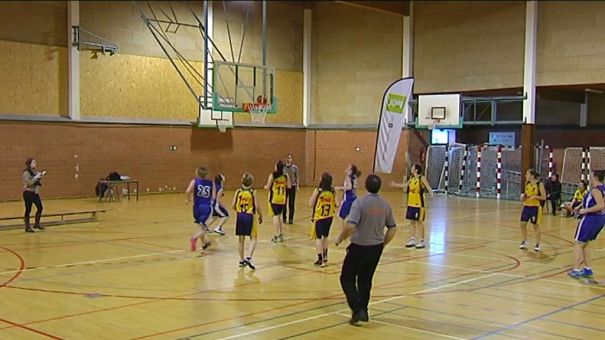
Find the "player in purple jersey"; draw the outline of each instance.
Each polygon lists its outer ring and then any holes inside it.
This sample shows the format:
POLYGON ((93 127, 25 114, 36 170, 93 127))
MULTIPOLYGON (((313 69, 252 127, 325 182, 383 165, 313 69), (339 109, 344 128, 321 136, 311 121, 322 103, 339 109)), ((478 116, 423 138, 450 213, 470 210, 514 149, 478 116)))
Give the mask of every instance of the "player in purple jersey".
POLYGON ((222 198, 224 195, 223 186, 224 188, 225 177, 223 174, 219 174, 214 178, 215 193, 216 191, 215 199, 212 205, 213 207, 212 220, 208 224, 209 228, 214 222, 218 221, 218 225, 213 231, 218 234, 225 235, 225 233, 222 228, 227 221, 229 217, 229 213, 225 206, 223 205, 222 198))
POLYGON ((336 190, 340 190, 344 191, 343 199, 340 206, 339 212, 338 214, 341 220, 342 228, 344 229, 346 223, 345 221, 347 216, 348 216, 354 201, 357 199, 357 181, 359 176, 361 176, 361 173, 356 165, 350 164, 345 171, 346 175, 344 185, 339 187, 335 187, 336 190))
POLYGON ((196 178, 191 181, 186 191, 186 203, 189 204, 191 195, 193 195, 193 214, 195 223, 199 225, 199 229, 192 237, 190 241, 191 245, 191 251, 195 251, 197 248, 197 239, 201 240, 203 249, 205 249, 211 244, 206 238, 206 234, 208 230, 207 222, 213 211, 212 204, 215 198, 216 194, 214 183, 206 177, 209 175, 209 170, 204 167, 199 167, 196 171, 196 178))
POLYGON ((574 238, 575 240, 574 263, 573 269, 567 274, 571 277, 576 279, 583 278, 591 278, 593 275, 591 264, 591 253, 590 242, 596 239, 603 228, 605 224, 605 187, 604 183, 605 177, 605 170, 597 170, 592 173, 591 180, 592 188, 582 201, 582 207, 579 212, 583 217, 579 223, 574 238), (585 266, 582 270, 582 264, 585 266))

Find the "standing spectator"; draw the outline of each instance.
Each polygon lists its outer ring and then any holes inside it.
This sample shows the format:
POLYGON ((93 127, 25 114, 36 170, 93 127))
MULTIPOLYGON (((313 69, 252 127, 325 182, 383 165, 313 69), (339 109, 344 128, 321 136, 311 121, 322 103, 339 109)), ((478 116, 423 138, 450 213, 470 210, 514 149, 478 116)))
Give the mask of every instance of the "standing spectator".
POLYGON ((360 321, 369 322, 368 307, 373 277, 384 247, 394 238, 396 231, 396 225, 390 205, 378 194, 382 184, 379 176, 371 174, 367 177, 365 185, 369 194, 355 201, 347 218, 347 224, 335 241, 336 245, 351 237, 351 243, 347 248, 347 253, 343 263, 340 279, 342 289, 346 296, 348 304, 353 313, 350 321, 350 325, 358 325, 360 321))
POLYGON ((553 174, 550 179, 548 184, 547 193, 547 199, 550 200, 552 211, 551 211, 553 216, 556 216, 557 211, 560 205, 562 188, 562 184, 559 180, 559 174, 553 174))
POLYGON ((287 204, 283 211, 282 215, 283 219, 283 223, 286 223, 286 217, 288 214, 288 224, 293 224, 295 209, 296 194, 299 189, 299 171, 297 166, 293 162, 293 158, 292 154, 288 154, 286 160, 284 170, 290 179, 291 183, 291 188, 287 189, 286 195, 287 197, 287 204))
POLYGON ((31 233, 35 232, 33 228, 41 230, 45 228, 40 224, 43 208, 42 202, 39 194, 41 185, 41 179, 46 173, 46 171, 40 172, 37 171, 37 161, 31 158, 28 158, 25 163, 26 167, 23 172, 23 182, 24 186, 23 193, 23 197, 25 204, 25 212, 24 216, 25 228, 25 232, 31 233), (36 206, 35 224, 32 229, 30 225, 30 214, 32 209, 32 205, 36 206))

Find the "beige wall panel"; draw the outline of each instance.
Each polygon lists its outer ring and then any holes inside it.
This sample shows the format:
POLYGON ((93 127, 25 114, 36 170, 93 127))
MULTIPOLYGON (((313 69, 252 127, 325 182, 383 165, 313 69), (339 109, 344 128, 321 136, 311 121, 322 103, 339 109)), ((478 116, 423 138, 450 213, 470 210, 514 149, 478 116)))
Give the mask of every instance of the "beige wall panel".
MULTIPOLYGON (((241 62, 249 64, 262 64, 262 9, 260 1, 246 3, 226 1, 226 12, 222 1, 216 1, 214 5, 214 33, 215 41, 220 50, 229 61, 233 60, 230 47, 226 19, 228 19, 234 56, 237 61, 245 21, 247 6, 250 5, 247 22, 246 35, 242 49, 241 62)), ((268 1, 267 60, 267 64, 278 69, 302 71, 303 9, 289 4, 285 1, 268 1)))
POLYGON ((330 2, 317 2, 313 10, 312 75, 312 124, 372 124, 377 122, 383 92, 389 84, 401 76, 402 66, 402 25, 403 17, 396 14, 383 13, 330 2))
POLYGON ((605 78, 605 3, 596 1, 571 1, 569 2, 540 2, 538 12, 539 18, 538 39, 537 85, 577 84, 588 83, 603 83, 605 78))
POLYGON ((524 21, 524 2, 490 1, 483 2, 463 1, 423 1, 414 3, 414 59, 415 93, 425 93, 505 88, 522 86, 523 71, 524 21))
POLYGON ((61 47, 4 41, 0 40, 0 65, 0 73, 1 77, 0 86, 0 114, 64 115, 67 111, 67 52, 65 48, 61 47))
MULTIPOLYGON (((121 48, 119 53, 124 54, 166 57, 144 23, 140 16, 140 12, 132 1, 81 1, 80 6, 80 21, 83 28, 117 44, 121 48)), ((167 38, 187 59, 196 60, 201 60, 202 56, 203 41, 198 30, 193 28, 180 27, 177 34, 166 33, 167 38)), ((196 24, 196 23, 187 6, 188 4, 196 13, 201 13, 201 2, 188 2, 186 6, 184 3, 173 1, 172 4, 178 19, 187 23, 196 24)), ((153 2, 153 8, 158 19, 168 20, 160 10, 172 15, 171 11, 167 1, 153 2)), ((143 10, 148 17, 153 17, 145 1, 137 1, 139 8, 143 10)), ((167 28, 164 23, 162 28, 167 28)))
MULTIPOLYGON (((119 54, 112 56, 97 55, 96 59, 91 52, 80 52, 81 70, 81 108, 82 116, 137 118, 144 119, 177 119, 193 121, 197 119, 199 109, 196 101, 167 59, 119 54)), ((193 64, 198 70, 202 68, 201 63, 197 62, 193 64)), ((201 91, 199 84, 197 91, 201 91)))
MULTIPOLYGON (((81 21, 82 27, 118 44, 121 48, 119 53, 161 57, 166 57, 141 19, 139 9, 130 1, 92 1, 90 2, 81 2, 81 21)), ((286 2, 270 1, 268 8, 268 64, 279 69, 302 71, 302 22, 303 12, 302 8, 290 5, 286 2)), ((226 13, 221 1, 214 1, 214 41, 228 61, 232 60, 225 18, 228 18, 235 58, 238 59, 247 3, 237 2, 226 2, 227 8, 226 13)), ((260 2, 251 2, 246 35, 242 52, 241 62, 257 64, 261 63, 262 21, 260 2)), ((177 34, 166 33, 167 38, 187 59, 201 61, 203 57, 203 39, 198 29, 185 27, 180 27, 177 34)), ((197 25, 195 18, 191 13, 189 7, 203 20, 201 1, 182 2, 172 1, 172 6, 179 21, 197 25)), ((153 8, 158 19, 167 20, 162 10, 169 15, 173 14, 167 1, 153 2, 153 8)), ((139 8, 149 17, 153 17, 146 2, 138 1, 139 8)), ((213 54, 218 58, 218 52, 213 54)))
POLYGON ((59 46, 67 46, 67 6, 66 1, 0 1, 0 40, 5 40, 59 46))

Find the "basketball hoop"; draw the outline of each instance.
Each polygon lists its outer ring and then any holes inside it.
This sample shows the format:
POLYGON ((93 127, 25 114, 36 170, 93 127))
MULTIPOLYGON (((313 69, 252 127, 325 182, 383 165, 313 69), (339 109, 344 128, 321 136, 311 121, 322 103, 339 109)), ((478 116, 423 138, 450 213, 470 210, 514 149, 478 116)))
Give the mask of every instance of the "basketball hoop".
POLYGON ((219 123, 218 125, 218 129, 220 133, 226 133, 227 131, 227 126, 219 123))
POLYGON ((267 99, 261 95, 256 98, 256 103, 244 103, 244 110, 250 113, 250 119, 251 123, 261 125, 265 125, 266 117, 268 111, 270 107, 267 103, 267 99))
POLYGON ((252 123, 261 125, 265 125, 266 117, 269 107, 267 104, 252 104, 248 106, 248 111, 250 114, 250 118, 252 123))

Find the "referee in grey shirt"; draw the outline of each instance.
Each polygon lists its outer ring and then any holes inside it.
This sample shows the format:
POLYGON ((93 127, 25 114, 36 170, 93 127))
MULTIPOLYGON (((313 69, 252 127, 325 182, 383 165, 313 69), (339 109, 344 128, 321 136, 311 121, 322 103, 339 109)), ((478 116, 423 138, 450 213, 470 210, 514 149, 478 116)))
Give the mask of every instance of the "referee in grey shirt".
POLYGON ((288 214, 288 224, 293 224, 295 208, 296 195, 299 188, 299 171, 297 166, 293 162, 293 158, 292 154, 288 154, 286 160, 284 171, 290 179, 291 183, 291 188, 286 189, 287 203, 283 210, 282 214, 283 222, 286 223, 286 217, 288 214))
POLYGON ((358 326, 360 321, 369 322, 368 307, 373 277, 384 247, 394 238, 396 231, 396 225, 390 205, 378 195, 382 183, 380 177, 372 174, 367 177, 365 185, 369 194, 355 201, 347 218, 347 224, 336 240, 336 246, 350 237, 352 242, 347 248, 347 253, 343 263, 340 279, 341 285, 352 313, 350 324, 358 326))

